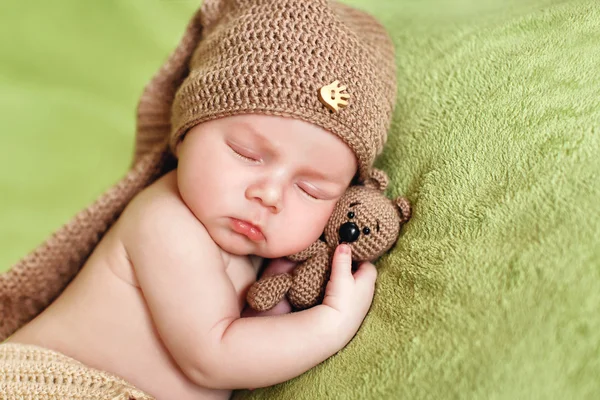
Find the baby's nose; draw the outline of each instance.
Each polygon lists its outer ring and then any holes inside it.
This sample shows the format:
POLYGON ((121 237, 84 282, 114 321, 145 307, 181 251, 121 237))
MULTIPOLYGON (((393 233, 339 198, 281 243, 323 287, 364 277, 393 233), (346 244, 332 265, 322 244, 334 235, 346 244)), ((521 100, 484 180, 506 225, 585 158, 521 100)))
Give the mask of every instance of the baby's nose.
POLYGON ((277 211, 280 209, 281 196, 280 192, 277 188, 273 187, 269 187, 262 190, 258 196, 264 206, 271 208, 277 211))
POLYGON ((344 242, 349 243, 355 242, 360 237, 360 231, 358 227, 355 223, 351 222, 346 222, 340 226, 339 233, 340 243, 344 242))
POLYGON ((281 188, 276 185, 268 183, 263 183, 249 186, 245 194, 248 199, 255 199, 259 200, 262 205, 272 210, 272 212, 277 213, 281 211, 282 204, 282 197, 281 188))

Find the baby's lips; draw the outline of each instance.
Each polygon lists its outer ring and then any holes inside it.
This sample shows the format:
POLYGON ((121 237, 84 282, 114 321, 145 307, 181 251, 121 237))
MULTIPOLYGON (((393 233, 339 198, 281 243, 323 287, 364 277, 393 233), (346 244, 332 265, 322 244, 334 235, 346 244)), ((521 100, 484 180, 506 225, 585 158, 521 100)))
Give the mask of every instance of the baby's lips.
POLYGON ((259 241, 265 240, 264 234, 262 232, 259 228, 254 226, 250 223, 246 221, 240 220, 232 217, 231 221, 231 225, 232 229, 236 232, 244 235, 250 239, 250 240, 258 242, 259 241))

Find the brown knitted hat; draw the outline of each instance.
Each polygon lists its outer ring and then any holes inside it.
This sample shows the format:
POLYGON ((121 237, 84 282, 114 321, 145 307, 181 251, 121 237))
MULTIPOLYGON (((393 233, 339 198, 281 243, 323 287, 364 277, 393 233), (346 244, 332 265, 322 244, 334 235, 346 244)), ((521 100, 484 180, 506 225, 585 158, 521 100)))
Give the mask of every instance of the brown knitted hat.
POLYGON ((340 3, 323 0, 206 0, 201 11, 192 22, 201 26, 200 40, 194 49, 189 65, 189 73, 177 91, 172 105, 170 146, 172 150, 188 129, 201 122, 229 115, 244 113, 257 113, 295 117, 318 125, 342 138, 357 155, 361 180, 368 177, 375 157, 383 150, 395 102, 396 82, 393 45, 384 28, 372 17, 367 14, 340 3))
POLYGON ((295 117, 318 125, 338 135, 352 148, 358 158, 360 177, 364 180, 369 176, 373 161, 383 148, 395 101, 396 88, 393 46, 384 29, 369 15, 336 2, 324 0, 207 0, 192 17, 177 48, 145 88, 138 105, 135 153, 132 167, 123 179, 57 231, 45 242, 0 276, 0 342, 36 316, 61 293, 83 265, 102 237, 134 196, 164 173, 177 165, 171 151, 187 129, 200 122, 229 115, 245 113, 258 113, 295 117))

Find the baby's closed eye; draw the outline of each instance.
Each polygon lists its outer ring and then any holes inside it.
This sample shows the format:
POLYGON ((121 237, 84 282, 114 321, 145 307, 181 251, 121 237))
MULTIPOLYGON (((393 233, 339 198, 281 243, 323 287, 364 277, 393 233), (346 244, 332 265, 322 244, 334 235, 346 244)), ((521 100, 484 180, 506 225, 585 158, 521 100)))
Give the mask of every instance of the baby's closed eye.
POLYGON ((247 149, 243 149, 237 146, 229 144, 228 147, 231 149, 235 156, 249 162, 256 163, 261 161, 261 159, 259 155, 247 149))
POLYGON ((317 192, 319 191, 314 188, 314 187, 307 186, 306 184, 298 184, 296 185, 304 194, 313 199, 318 200, 322 199, 323 195, 317 192))

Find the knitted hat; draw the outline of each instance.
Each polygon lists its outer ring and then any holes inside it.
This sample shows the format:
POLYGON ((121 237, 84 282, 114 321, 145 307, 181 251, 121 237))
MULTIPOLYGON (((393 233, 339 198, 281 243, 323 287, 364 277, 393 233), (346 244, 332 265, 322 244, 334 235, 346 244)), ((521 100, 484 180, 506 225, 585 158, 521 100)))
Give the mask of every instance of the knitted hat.
POLYGON ((145 88, 138 104, 135 153, 132 167, 123 179, 57 231, 45 242, 0 276, 0 342, 36 316, 61 293, 83 265, 100 240, 132 198, 144 188, 176 165, 172 150, 187 129, 200 122, 229 115, 245 113, 261 113, 299 118, 318 125, 337 135, 348 144, 357 156, 360 176, 363 180, 369 176, 373 161, 383 148, 395 100, 395 76, 393 47, 383 28, 369 15, 336 2, 324 0, 207 0, 192 18, 177 48, 145 88))
POLYGON ((396 87, 393 45, 382 26, 371 16, 345 5, 325 0, 232 0, 228 1, 207 1, 197 21, 203 27, 202 38, 193 52, 189 65, 189 73, 176 93, 172 108, 170 145, 173 149, 187 130, 200 122, 224 116, 243 113, 258 113, 294 117, 318 125, 342 138, 356 154, 361 178, 367 178, 375 158, 383 149, 395 102, 396 87), (344 107, 338 109, 338 102, 344 107))

